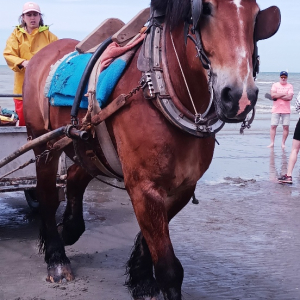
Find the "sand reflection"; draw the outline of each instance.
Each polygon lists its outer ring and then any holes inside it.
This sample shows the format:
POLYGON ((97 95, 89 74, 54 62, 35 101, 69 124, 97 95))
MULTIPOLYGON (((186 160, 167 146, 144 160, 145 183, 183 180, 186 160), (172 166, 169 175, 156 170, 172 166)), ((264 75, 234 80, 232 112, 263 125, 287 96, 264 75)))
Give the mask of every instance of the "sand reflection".
POLYGON ((286 173, 287 169, 288 160, 287 159, 287 153, 285 149, 281 149, 279 154, 275 154, 274 149, 275 148, 270 148, 270 159, 269 176, 270 180, 275 181, 277 181, 277 178, 286 173), (276 160, 276 164, 275 162, 276 160))

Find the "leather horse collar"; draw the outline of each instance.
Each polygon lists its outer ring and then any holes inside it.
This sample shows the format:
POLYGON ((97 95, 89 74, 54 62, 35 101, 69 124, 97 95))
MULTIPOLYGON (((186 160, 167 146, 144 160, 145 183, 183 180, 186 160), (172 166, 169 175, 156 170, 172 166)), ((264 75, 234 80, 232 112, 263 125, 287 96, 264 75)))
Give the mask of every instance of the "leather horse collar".
MULTIPOLYGON (((202 62, 204 67, 208 72, 208 76, 209 80, 208 84, 211 95, 210 103, 205 113, 201 115, 196 112, 194 114, 187 109, 181 102, 177 96, 168 75, 169 73, 166 56, 166 38, 167 26, 163 26, 164 16, 163 12, 153 11, 147 31, 147 35, 143 43, 138 59, 137 66, 143 75, 140 82, 143 88, 145 98, 153 100, 155 105, 172 124, 184 131, 197 137, 203 137, 214 136, 225 124, 223 121, 219 120, 212 104, 213 98, 212 79, 210 75, 211 70, 210 63, 203 50, 201 42, 200 34, 196 34, 196 40, 188 36, 194 41, 199 58, 202 62)), ((187 90, 189 88, 186 83, 187 90)), ((175 45, 174 50, 176 54, 175 45)))

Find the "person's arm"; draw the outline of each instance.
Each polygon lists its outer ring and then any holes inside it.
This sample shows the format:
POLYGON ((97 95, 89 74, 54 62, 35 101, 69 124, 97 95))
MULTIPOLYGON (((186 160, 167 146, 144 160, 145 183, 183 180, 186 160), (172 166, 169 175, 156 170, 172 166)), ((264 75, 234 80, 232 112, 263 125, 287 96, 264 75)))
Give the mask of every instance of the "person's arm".
POLYGON ((281 99, 287 101, 291 101, 293 98, 293 94, 294 96, 293 92, 291 95, 289 92, 289 94, 282 96, 281 99))
POLYGON ((291 101, 293 98, 294 92, 293 94, 293 89, 292 84, 288 91, 284 93, 278 93, 276 88, 275 83, 272 87, 271 92, 271 96, 273 100, 280 99, 287 101, 291 101))
POLYGON ((275 91, 271 90, 271 95, 273 99, 283 98, 283 97, 287 95, 288 94, 282 93, 278 93, 275 91))
POLYGON ((12 33, 10 37, 8 39, 6 43, 6 46, 4 50, 3 55, 6 61, 8 66, 15 72, 19 72, 23 71, 24 66, 22 65, 25 60, 19 56, 19 46, 18 41, 14 33, 12 33))
POLYGON ((286 95, 281 98, 286 101, 291 101, 293 98, 294 94, 293 90, 293 86, 291 84, 289 89, 290 90, 288 90, 286 95))
POLYGON ((276 84, 274 83, 271 88, 271 97, 275 102, 278 98, 277 95, 277 91, 276 84))

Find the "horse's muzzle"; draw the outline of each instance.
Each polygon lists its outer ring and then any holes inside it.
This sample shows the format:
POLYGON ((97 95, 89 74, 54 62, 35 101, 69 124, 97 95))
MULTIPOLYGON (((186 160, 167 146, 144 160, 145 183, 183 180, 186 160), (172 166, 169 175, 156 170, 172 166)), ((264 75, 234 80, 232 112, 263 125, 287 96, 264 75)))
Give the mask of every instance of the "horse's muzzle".
POLYGON ((220 119, 221 120, 228 123, 235 123, 242 122, 246 117, 248 113, 252 110, 255 105, 257 101, 258 93, 258 88, 256 87, 250 88, 246 90, 248 91, 243 93, 243 89, 239 89, 229 86, 225 86, 222 90, 219 97, 216 97, 215 102, 217 107, 216 108, 217 114, 220 119))

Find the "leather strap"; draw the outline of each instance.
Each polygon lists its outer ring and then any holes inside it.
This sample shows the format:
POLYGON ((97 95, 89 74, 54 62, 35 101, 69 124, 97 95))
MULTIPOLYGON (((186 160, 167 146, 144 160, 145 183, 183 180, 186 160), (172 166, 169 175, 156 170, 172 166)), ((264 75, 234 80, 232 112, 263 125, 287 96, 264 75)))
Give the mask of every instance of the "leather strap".
MULTIPOLYGON (((106 169, 105 174, 111 177, 118 177, 119 179, 123 179, 123 174, 121 164, 116 150, 110 136, 106 125, 104 120, 99 125, 95 126, 95 130, 100 146, 107 161, 111 168, 115 174, 113 174, 101 163, 106 169)), ((96 115, 101 109, 97 100, 96 99, 95 94, 97 82, 100 72, 100 58, 95 65, 91 74, 88 87, 89 101, 93 106, 92 113, 92 117, 96 115)))

